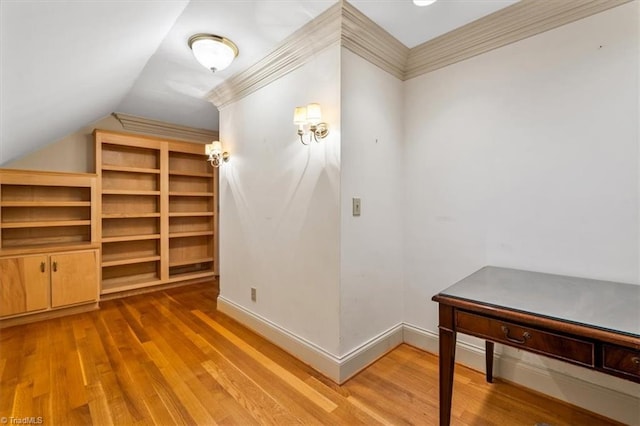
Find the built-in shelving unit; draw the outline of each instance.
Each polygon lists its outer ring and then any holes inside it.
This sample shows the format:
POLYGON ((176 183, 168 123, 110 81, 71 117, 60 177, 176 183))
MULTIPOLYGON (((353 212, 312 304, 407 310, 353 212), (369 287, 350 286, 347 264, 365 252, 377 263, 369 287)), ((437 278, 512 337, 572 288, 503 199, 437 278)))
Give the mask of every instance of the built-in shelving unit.
POLYGON ((217 231, 215 196, 217 191, 217 182, 214 169, 207 161, 203 161, 201 145, 194 150, 194 145, 171 144, 169 150, 169 280, 198 277, 215 271, 215 238, 217 231))
POLYGON ((71 310, 75 312, 97 308, 98 294, 98 267, 97 262, 99 246, 97 228, 98 218, 95 200, 97 196, 97 178, 96 174, 50 172, 23 170, 0 169, 0 284, 0 327, 27 322, 58 315, 62 312, 71 310))
POLYGON ((25 250, 29 252, 43 252, 49 249, 93 248, 96 243, 95 225, 96 218, 92 199, 96 191, 96 176, 92 174, 81 174, 0 169, 0 256, 5 255, 24 254, 25 250))
POLYGON ((101 219, 100 233, 102 245, 102 295, 180 281, 211 277, 216 274, 217 202, 217 171, 205 160, 203 144, 159 139, 136 135, 102 131, 96 131, 96 161, 101 193, 100 215, 101 219))

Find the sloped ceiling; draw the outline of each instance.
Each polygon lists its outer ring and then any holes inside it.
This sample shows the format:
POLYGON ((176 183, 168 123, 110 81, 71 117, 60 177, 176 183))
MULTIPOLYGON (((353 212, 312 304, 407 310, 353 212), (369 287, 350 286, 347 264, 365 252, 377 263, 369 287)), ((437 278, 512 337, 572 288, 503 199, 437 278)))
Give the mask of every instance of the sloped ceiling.
POLYGON ((337 1, 325 1, 238 0, 232 1, 192 1, 186 8, 140 75, 133 88, 118 107, 119 111, 198 128, 218 130, 218 114, 216 108, 204 98, 207 93, 231 75, 250 66, 266 55, 279 43, 296 30, 317 16, 337 1), (193 57, 187 43, 190 36, 197 33, 213 33, 232 39, 241 52, 230 67, 214 74, 200 65, 193 57))
MULTIPOLYGON (((289 35, 338 1, 336 0, 195 0, 150 1, 90 0, 63 1, 24 0, 0 0, 0 166, 62 138, 115 111, 198 128, 218 130, 218 113, 215 107, 204 99, 204 95, 227 78, 255 63, 289 35), (212 74, 195 61, 186 43, 190 35, 200 32, 220 34, 231 39, 239 46, 240 55, 228 69, 212 74)), ((352 0, 352 4, 410 48, 511 4, 517 0, 440 0, 430 7, 418 8, 409 0, 352 0)))
POLYGON ((114 111, 133 86, 134 82, 188 3, 184 0, 161 2, 141 1, 121 2, 87 1, 71 2, 49 1, 0 1, 0 63, 1 67, 0 82, 1 97, 0 110, 0 165, 74 132, 85 125, 114 111))

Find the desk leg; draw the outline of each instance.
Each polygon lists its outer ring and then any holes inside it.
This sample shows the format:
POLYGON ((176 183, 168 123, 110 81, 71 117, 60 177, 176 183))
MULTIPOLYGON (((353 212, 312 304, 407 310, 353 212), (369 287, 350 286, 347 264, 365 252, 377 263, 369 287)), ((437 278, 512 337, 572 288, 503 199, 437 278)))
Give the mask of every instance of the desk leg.
POLYGON ((440 422, 440 426, 449 426, 450 422, 454 371, 455 359, 456 333, 450 330, 445 329, 441 327, 439 330, 439 392, 440 410, 439 414, 440 422))
POLYGON ((494 346, 494 342, 488 341, 488 339, 485 343, 485 352, 486 352, 485 356, 486 366, 486 381, 489 383, 493 383, 493 364, 494 346))

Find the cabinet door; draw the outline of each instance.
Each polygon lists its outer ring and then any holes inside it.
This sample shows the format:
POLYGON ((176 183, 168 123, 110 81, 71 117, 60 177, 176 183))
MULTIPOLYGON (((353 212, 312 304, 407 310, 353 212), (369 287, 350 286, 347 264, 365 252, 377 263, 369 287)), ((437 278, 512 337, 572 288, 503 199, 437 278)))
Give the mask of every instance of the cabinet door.
POLYGON ((50 256, 51 268, 51 294, 52 307, 58 307, 86 302, 96 301, 98 294, 97 250, 80 252, 56 254, 50 256))
POLYGON ((38 255, 0 259, 0 317, 47 309, 49 300, 49 269, 46 255, 38 255))

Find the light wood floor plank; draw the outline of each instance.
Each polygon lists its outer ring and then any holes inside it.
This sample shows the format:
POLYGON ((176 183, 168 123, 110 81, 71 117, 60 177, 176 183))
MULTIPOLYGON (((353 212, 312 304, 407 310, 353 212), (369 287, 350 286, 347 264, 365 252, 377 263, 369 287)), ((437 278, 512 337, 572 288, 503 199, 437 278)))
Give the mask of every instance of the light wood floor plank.
MULTIPOLYGON (((0 330, 0 417, 43 417, 43 424, 60 425, 295 425, 435 425, 438 421, 438 357, 403 344, 343 385, 337 385, 303 363, 216 310, 217 284, 209 282, 103 302, 99 311, 0 330)), ((485 383, 484 374, 457 365, 452 412, 452 425, 533 425, 543 422, 554 426, 577 425, 613 425, 617 423, 526 389, 496 380, 494 384, 485 383)))
POLYGON ((268 425, 295 424, 304 424, 300 420, 291 415, 281 406, 276 401, 271 398, 269 392, 250 380, 233 380, 229 370, 217 365, 211 361, 204 361, 203 366, 207 371, 244 409, 248 411, 258 424, 268 425))
MULTIPOLYGON (((197 365, 211 360, 210 353, 202 350, 201 337, 185 324, 187 317, 181 314, 179 306, 174 305, 175 310, 167 309, 165 297, 164 303, 159 303, 153 299, 149 302, 156 309, 145 313, 145 323, 154 324, 160 322, 166 324, 158 331, 153 325, 145 326, 145 330, 155 343, 160 345, 159 349, 166 355, 171 354, 171 365, 177 368, 181 378, 189 388, 193 390, 195 396, 213 417, 212 422, 224 422, 227 416, 225 411, 230 411, 243 418, 243 422, 247 424, 251 422, 245 415, 247 411, 230 395, 223 392, 212 392, 207 378, 211 378, 206 369, 197 365), (174 352, 174 347, 179 348, 179 353, 174 352)), ((135 316, 140 314, 137 310, 137 305, 129 305, 129 308, 135 316)), ((215 390, 227 390, 220 383, 216 383, 215 390)))
POLYGON ((89 394, 89 409, 92 419, 100 419, 100 424, 104 424, 106 426, 110 426, 114 425, 109 406, 106 396, 101 383, 99 382, 95 382, 87 385, 87 390, 89 394))
MULTIPOLYGON (((250 377, 259 386, 264 389, 269 389, 269 396, 277 401, 279 405, 285 407, 305 424, 325 424, 331 421, 334 417, 321 407, 310 400, 305 395, 294 391, 286 380, 284 380, 272 371, 266 368, 245 352, 244 348, 239 348, 207 325, 201 322, 201 334, 205 341, 227 360, 231 360, 233 367, 250 377)), ((211 358, 218 362, 215 353, 210 353, 211 358)))
MULTIPOLYGON (((168 384, 175 393, 181 404, 197 424, 215 424, 215 421, 200 402, 196 396, 187 385, 185 381, 185 377, 178 372, 179 368, 179 362, 177 362, 175 357, 171 357, 171 361, 165 356, 172 353, 169 351, 161 351, 156 344, 160 339, 156 338, 155 341, 147 341, 143 345, 149 356, 159 369, 168 384)), ((188 373, 186 379, 190 378, 188 373)))
POLYGON ((319 393, 285 369, 249 345, 244 341, 216 322, 199 310, 194 310, 193 313, 211 327, 249 355, 267 369, 287 381, 290 386, 326 411, 331 412, 338 406, 319 393))

